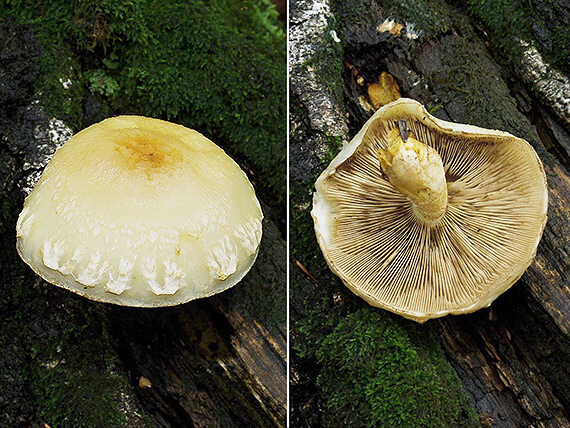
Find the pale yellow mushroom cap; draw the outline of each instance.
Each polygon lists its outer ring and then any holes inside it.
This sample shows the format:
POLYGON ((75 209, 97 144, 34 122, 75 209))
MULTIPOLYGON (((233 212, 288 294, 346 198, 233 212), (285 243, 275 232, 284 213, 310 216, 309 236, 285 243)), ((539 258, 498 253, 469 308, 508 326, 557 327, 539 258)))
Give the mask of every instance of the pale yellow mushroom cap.
POLYGON ((539 158, 529 143, 508 133, 442 121, 432 116, 418 102, 408 99, 399 99, 378 110, 353 140, 348 143, 317 180, 312 212, 317 238, 329 266, 350 289, 370 303, 419 322, 449 314, 468 313, 487 306, 516 281, 533 261, 547 218, 548 197, 545 173, 539 158), (401 121, 407 125, 408 144, 395 139, 401 121), (445 181, 440 183, 441 175, 435 167, 441 162, 445 181), (423 166, 432 149, 439 154, 423 166), (433 212, 433 216, 420 215, 422 211, 433 212), (430 198, 433 205, 425 203, 430 198), (430 147, 418 146, 419 142, 430 147))
POLYGON ((261 239, 263 214, 253 188, 243 171, 223 150, 199 133, 179 125, 156 119, 134 116, 118 116, 88 127, 74 136, 56 152, 33 191, 26 199, 17 224, 17 248, 21 257, 39 275, 49 282, 94 300, 122 305, 147 307, 176 305, 223 291, 240 281, 255 261, 261 239))

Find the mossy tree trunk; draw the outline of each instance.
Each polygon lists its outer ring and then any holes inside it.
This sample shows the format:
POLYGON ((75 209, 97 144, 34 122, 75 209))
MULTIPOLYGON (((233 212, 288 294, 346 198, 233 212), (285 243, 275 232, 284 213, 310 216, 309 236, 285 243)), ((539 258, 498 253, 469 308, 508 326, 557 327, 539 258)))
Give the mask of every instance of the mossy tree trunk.
MULTIPOLYGON (((77 108, 72 114, 81 122, 79 129, 110 115, 122 101, 120 93, 108 98, 89 89, 83 79, 91 73, 90 64, 101 60, 98 49, 80 54, 73 50, 64 60, 76 61, 68 82, 46 74, 44 66, 57 62, 52 51, 66 51, 68 45, 56 45, 57 40, 40 40, 38 26, 21 24, 0 12, 0 190, 0 357, 0 425, 8 427, 218 427, 284 426, 286 412, 286 250, 282 201, 285 185, 282 168, 271 176, 272 184, 256 188, 265 213, 262 243, 256 264, 242 282, 223 294, 172 308, 146 309, 128 308, 92 302, 42 281, 21 261, 16 252, 15 224, 23 203, 24 191, 39 174, 56 148, 72 133, 58 117, 51 116, 41 101, 50 96, 60 97, 77 108), (56 95, 37 90, 41 81, 54 78, 56 95), (76 55, 82 56, 81 70, 76 55)), ((267 70, 285 69, 283 31, 273 27, 276 33, 271 53, 260 52, 267 70)), ((234 42, 238 43, 235 27, 222 28, 226 24, 211 2, 208 17, 202 12, 203 21, 213 20, 217 26, 216 37, 227 31, 234 33, 234 42)), ((277 135, 269 148, 258 145, 255 150, 265 150, 267 159, 285 157, 284 141, 277 135)), ((267 104, 275 103, 267 117, 284 111, 284 93, 274 90, 275 99, 262 96, 267 104)), ((277 24, 273 12, 257 14, 241 11, 268 28, 277 24)), ((102 23, 112 26, 109 9, 101 10, 95 1, 92 5, 102 23)), ((246 162, 248 175, 261 183, 265 173, 246 162)), ((120 56, 128 40, 108 35, 120 56)), ((141 25, 144 17, 128 15, 119 25, 141 25)), ((284 81, 264 81, 264 90, 285 89, 284 81)), ((76 20, 68 24, 78 27, 93 25, 91 20, 76 20)), ((51 2, 50 7, 67 10, 69 2, 51 2)), ((119 108, 124 115, 138 111, 124 103, 119 108)), ((274 124, 285 135, 285 116, 274 124)), ((223 104, 227 100, 208 93, 212 102, 223 104)), ((157 6, 154 2, 138 2, 132 7, 157 6)), ((236 148, 225 138, 220 138, 228 151, 236 148)), ((178 13, 177 24, 189 18, 187 14, 178 13)), ((255 90, 247 100, 248 106, 255 102, 255 90)), ((195 5, 191 2, 183 2, 184 12, 195 5)), ((184 122, 186 111, 181 107, 181 118, 172 119, 184 122)), ((102 61, 118 60, 116 53, 102 61)), ((252 39, 252 29, 248 27, 246 38, 252 39)), ((223 76, 231 76, 231 69, 227 66, 223 76)), ((244 2, 234 2, 234 7, 242 7, 244 2)), ((87 1, 75 6, 88 8, 87 1)), ((173 1, 163 7, 176 8, 173 1)), ((114 7, 127 7, 119 1, 114 7)), ((57 17, 45 16, 46 22, 57 17)), ((254 66, 251 57, 247 66, 254 66)))
MULTIPOLYGON (((561 427, 570 425, 570 236, 570 144, 570 122, 566 104, 556 101, 569 89, 565 75, 540 61, 527 45, 542 47, 532 36, 538 34, 557 42, 548 25, 570 20, 570 10, 560 2, 470 2, 365 0, 317 2, 294 1, 291 5, 292 82, 291 97, 292 281, 292 420, 300 426, 336 426, 348 416, 339 411, 339 395, 331 392, 331 386, 348 387, 329 373, 342 373, 342 361, 325 356, 324 351, 343 354, 349 359, 347 342, 352 336, 340 336, 339 324, 349 315, 380 311, 388 322, 398 326, 401 335, 422 339, 410 345, 421 355, 421 349, 432 349, 432 334, 465 392, 469 406, 458 409, 451 420, 447 409, 425 425, 438 427, 448 419, 458 426, 474 425, 505 427, 538 426, 561 427), (450 316, 419 325, 376 309, 355 297, 329 272, 312 235, 312 222, 309 216, 313 181, 337 152, 341 144, 351 139, 371 114, 366 86, 375 82, 384 71, 396 78, 403 96, 419 100, 438 118, 507 131, 530 141, 545 165, 550 193, 549 219, 535 261, 521 279, 489 308, 464 316, 450 316), (513 20, 515 16, 523 20, 508 24, 509 32, 499 30, 492 25, 513 20), (392 20, 402 27, 380 32, 379 26, 392 20), (474 421, 469 408, 474 409, 479 419, 474 421), (530 5, 535 14, 523 13, 530 5), (482 10, 491 3, 496 10, 482 10), (516 34, 516 25, 523 29, 516 34)), ((374 401, 367 396, 372 380, 363 380, 358 390, 353 383, 343 396, 353 404, 352 414, 357 415, 359 407, 374 401)), ((401 411, 401 426, 414 426, 417 410, 401 411)), ((367 420, 354 417, 352 426, 373 426, 375 411, 370 407, 367 420)), ((409 382, 421 386, 425 380, 418 376, 409 382)), ((384 346, 382 335, 369 346, 384 346)), ((387 356, 367 351, 382 362, 387 356)), ((410 367, 404 364, 394 370, 408 371, 410 367)), ((402 382, 402 395, 411 390, 402 382)), ((569 54, 567 45, 558 48, 569 54)))

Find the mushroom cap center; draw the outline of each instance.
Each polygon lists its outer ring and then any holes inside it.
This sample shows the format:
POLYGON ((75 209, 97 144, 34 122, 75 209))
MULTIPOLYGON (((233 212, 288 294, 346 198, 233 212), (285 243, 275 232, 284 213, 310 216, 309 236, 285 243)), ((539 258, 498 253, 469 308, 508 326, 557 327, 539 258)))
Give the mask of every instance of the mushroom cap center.
POLYGON ((183 157, 181 151, 170 144, 163 138, 143 133, 137 130, 132 130, 130 134, 116 142, 116 150, 123 156, 126 163, 132 169, 138 168, 146 170, 160 168, 166 165, 182 161, 183 157))

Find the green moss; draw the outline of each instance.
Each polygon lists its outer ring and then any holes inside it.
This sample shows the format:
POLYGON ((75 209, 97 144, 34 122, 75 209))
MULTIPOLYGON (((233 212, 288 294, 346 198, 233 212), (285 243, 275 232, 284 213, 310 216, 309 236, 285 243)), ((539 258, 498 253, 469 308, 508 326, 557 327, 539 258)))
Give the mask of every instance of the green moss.
POLYGON ((50 426, 65 427, 82 427, 91 428, 124 426, 127 417, 120 411, 120 391, 125 389, 122 378, 114 371, 114 356, 102 354, 100 349, 109 349, 104 337, 102 341, 100 328, 93 329, 93 320, 73 320, 68 321, 74 326, 58 338, 49 338, 35 342, 32 346, 27 376, 30 383, 33 387, 33 394, 36 399, 36 416, 38 420, 46 421, 50 426))
POLYGON ((455 373, 445 362, 445 357, 432 337, 420 338, 408 334, 405 329, 377 310, 366 308, 351 314, 341 320, 332 333, 326 336, 315 355, 322 366, 318 379, 318 383, 326 395, 326 405, 332 417, 328 426, 374 427, 383 426, 414 427, 458 427, 477 426, 477 416, 469 410, 455 373))
POLYGON ((341 138, 337 136, 330 136, 327 140, 327 156, 323 159, 323 163, 325 167, 333 160, 340 151, 342 147, 343 142, 341 138))
POLYGON ((43 95, 46 109, 76 130, 83 128, 83 106, 90 91, 107 103, 115 114, 139 114, 172 120, 201 131, 254 169, 259 179, 259 187, 276 195, 278 205, 285 202, 286 116, 286 38, 274 7, 269 0, 166 1, 140 0, 121 1, 117 0, 70 2, 65 0, 42 2, 14 0, 2 13, 14 16, 18 23, 33 24, 46 52, 42 60, 42 77, 38 82, 37 92, 43 95))
POLYGON ((472 27, 466 25, 463 29, 464 36, 449 35, 441 38, 435 48, 419 62, 418 70, 424 75, 437 95, 428 109, 437 117, 443 112, 443 118, 447 119, 446 113, 459 123, 466 123, 490 129, 504 130, 527 140, 539 151, 541 144, 527 126, 522 114, 518 109, 508 87, 500 75, 500 70, 491 58, 483 44, 470 42, 475 37, 472 27), (445 112, 439 108, 445 105, 445 112))
POLYGON ((568 75, 570 71, 570 65, 567 60, 570 53, 570 27, 557 14, 555 2, 530 0, 497 0, 493 1, 467 0, 466 5, 470 12, 484 25, 495 45, 503 54, 500 58, 509 62, 511 66, 518 67, 522 50, 516 41, 521 40, 534 44, 543 55, 547 61, 568 75))
MULTIPOLYGON (((20 319, 23 315, 18 310, 12 318, 12 323, 26 326, 17 333, 21 351, 27 354, 23 371, 27 384, 31 386, 29 399, 34 403, 32 413, 35 420, 44 421, 51 426, 81 428, 118 427, 125 426, 127 419, 122 410, 121 393, 133 390, 116 368, 120 363, 112 352, 113 346, 102 325, 101 317, 95 312, 105 309, 78 298, 66 310, 52 309, 50 318, 41 318, 43 305, 39 305, 38 319, 20 319)), ((21 288, 11 303, 28 306, 44 293, 68 293, 64 291, 53 289, 51 285, 45 285, 46 289, 39 290, 34 287, 21 288)), ((25 313, 29 314, 29 308, 25 308, 25 313)), ((30 276, 28 270, 25 275, 30 276)))
POLYGON ((120 87, 118 83, 114 78, 107 75, 103 70, 98 69, 93 71, 90 75, 89 80, 89 87, 92 92, 98 94, 102 96, 110 97, 114 95, 120 91, 120 87))

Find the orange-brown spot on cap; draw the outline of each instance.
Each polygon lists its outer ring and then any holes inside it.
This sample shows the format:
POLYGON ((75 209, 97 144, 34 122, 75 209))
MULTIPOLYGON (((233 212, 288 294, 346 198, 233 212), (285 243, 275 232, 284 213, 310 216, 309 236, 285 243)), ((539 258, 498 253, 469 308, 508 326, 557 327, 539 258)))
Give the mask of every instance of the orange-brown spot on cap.
POLYGON ((149 135, 136 130, 133 130, 130 134, 124 137, 116 143, 116 149, 123 157, 125 161, 130 168, 137 169, 161 168, 168 165, 182 161, 183 157, 182 153, 166 140, 157 136, 149 135))

